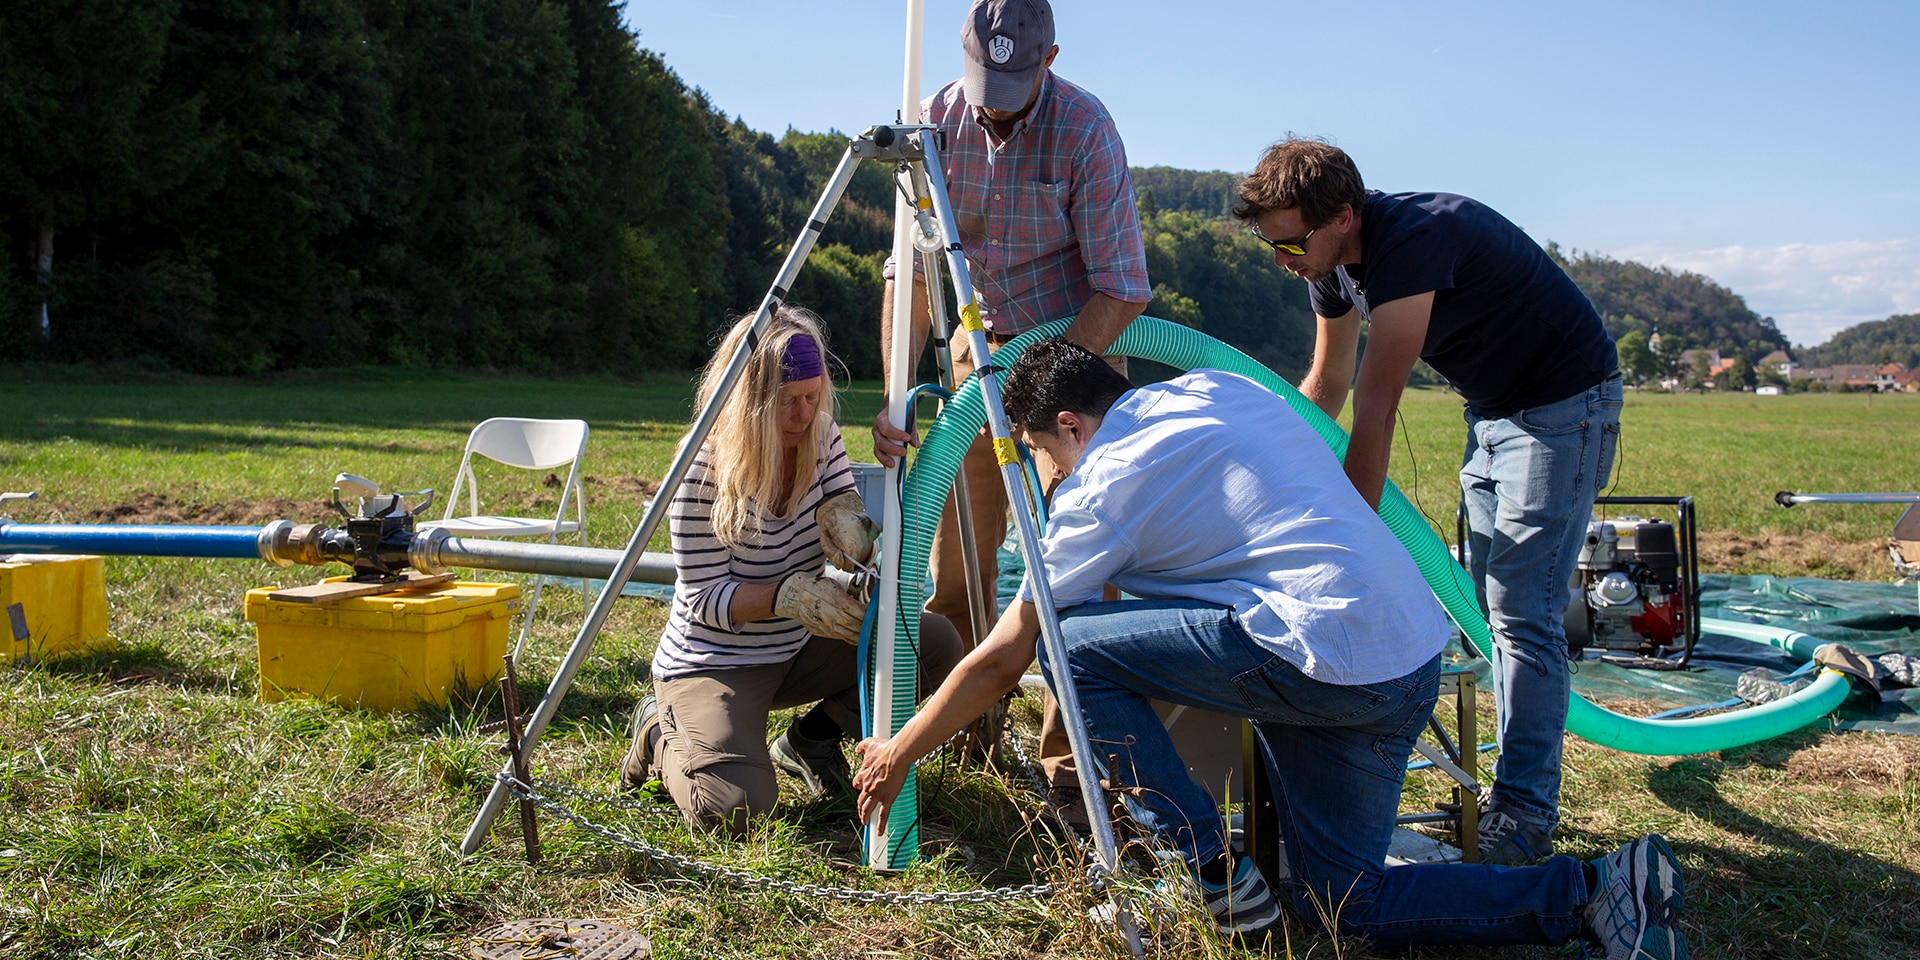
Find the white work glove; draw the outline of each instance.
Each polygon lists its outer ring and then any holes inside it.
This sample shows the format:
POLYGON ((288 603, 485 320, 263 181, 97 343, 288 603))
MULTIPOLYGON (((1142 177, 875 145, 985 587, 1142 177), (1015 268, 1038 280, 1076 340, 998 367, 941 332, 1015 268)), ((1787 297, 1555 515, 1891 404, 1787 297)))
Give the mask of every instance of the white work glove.
POLYGON ((874 552, 874 544, 880 537, 882 528, 865 514, 863 502, 857 492, 848 491, 822 502, 816 511, 815 518, 820 532, 822 549, 829 563, 848 572, 859 572, 874 552))
POLYGON ((814 635, 833 638, 849 643, 857 643, 866 612, 866 605, 835 581, 823 576, 803 572, 790 575, 781 583, 773 607, 775 615, 799 621, 814 635))

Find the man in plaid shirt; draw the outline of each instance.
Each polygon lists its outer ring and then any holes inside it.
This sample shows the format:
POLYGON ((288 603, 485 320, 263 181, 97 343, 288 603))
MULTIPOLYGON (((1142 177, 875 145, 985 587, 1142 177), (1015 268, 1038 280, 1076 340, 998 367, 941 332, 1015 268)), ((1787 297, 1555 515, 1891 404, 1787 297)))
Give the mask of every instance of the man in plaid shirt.
MULTIPOLYGON (((1142 310, 1151 296, 1138 215, 1122 142, 1105 108, 1094 96, 1048 70, 1058 53, 1048 0, 976 0, 962 29, 966 73, 923 102, 921 121, 937 125, 945 137, 943 168, 990 345, 996 346, 1049 320, 1075 315, 1065 337, 1101 354, 1142 310)), ((929 567, 936 589, 927 609, 950 618, 970 648, 998 614, 992 598, 997 575, 996 551, 1005 534, 1007 499, 984 430, 963 462, 988 623, 973 623, 956 514, 950 507, 935 536, 929 567)), ((1042 761, 1060 799, 1079 803, 1065 737, 1051 704, 1043 732, 1042 761)), ((873 427, 876 457, 888 466, 903 455, 912 435, 891 425, 883 409, 873 427)), ((924 276, 917 264, 914 272, 912 356, 918 357, 929 331, 924 276)), ((963 339, 954 340, 955 382, 978 366, 963 339)), ((890 309, 882 314, 883 359, 892 334, 890 309)), ((1042 478, 1053 477, 1053 463, 1034 450, 1042 478)), ((892 303, 893 264, 888 264, 885 303, 892 303)), ((1109 361, 1124 372, 1124 358, 1109 361)))

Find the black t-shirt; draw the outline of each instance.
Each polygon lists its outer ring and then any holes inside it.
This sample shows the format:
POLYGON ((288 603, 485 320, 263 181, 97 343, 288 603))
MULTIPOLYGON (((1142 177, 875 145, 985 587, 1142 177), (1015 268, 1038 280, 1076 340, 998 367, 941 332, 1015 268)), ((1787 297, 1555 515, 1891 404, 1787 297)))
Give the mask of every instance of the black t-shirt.
MULTIPOLYGON (((1484 416, 1503 417, 1531 407, 1562 400, 1604 381, 1618 370, 1617 352, 1590 300, 1538 244, 1498 212, 1468 197, 1441 193, 1385 193, 1368 190, 1362 213, 1362 263, 1345 267, 1365 303, 1377 305, 1431 291, 1436 294, 1421 356, 1484 416)), ((1344 315, 1353 305, 1337 273, 1311 284, 1315 312, 1328 318, 1344 315)))

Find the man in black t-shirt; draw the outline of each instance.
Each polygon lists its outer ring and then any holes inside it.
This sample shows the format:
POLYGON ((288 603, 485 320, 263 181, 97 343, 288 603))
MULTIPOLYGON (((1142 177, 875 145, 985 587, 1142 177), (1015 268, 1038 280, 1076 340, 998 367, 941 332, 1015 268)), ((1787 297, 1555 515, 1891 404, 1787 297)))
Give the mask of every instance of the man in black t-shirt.
POLYGON ((1377 508, 1386 476, 1398 404, 1415 359, 1424 359, 1466 399, 1469 433, 1460 479, 1470 527, 1468 549, 1472 574, 1492 630, 1500 755, 1481 823, 1480 855, 1485 862, 1511 864, 1535 861, 1552 853, 1569 687, 1568 651, 1562 625, 1572 568, 1594 499, 1609 474, 1618 437, 1621 387, 1615 348, 1592 304, 1560 267, 1518 227, 1478 201, 1453 194, 1368 192, 1349 156, 1322 141, 1290 139, 1272 147, 1241 186, 1234 214, 1275 250, 1275 263, 1311 283, 1318 328, 1313 362, 1300 391, 1337 418, 1352 387, 1354 412, 1345 472, 1361 494, 1377 508), (1367 327, 1367 350, 1357 350, 1363 322, 1367 327))

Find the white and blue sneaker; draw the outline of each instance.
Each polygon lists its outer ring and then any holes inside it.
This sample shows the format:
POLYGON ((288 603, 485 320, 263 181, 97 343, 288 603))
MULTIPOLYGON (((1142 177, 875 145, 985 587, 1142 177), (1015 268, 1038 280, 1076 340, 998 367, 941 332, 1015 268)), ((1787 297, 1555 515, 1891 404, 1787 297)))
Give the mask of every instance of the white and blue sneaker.
POLYGON ((1243 856, 1236 860, 1233 874, 1225 885, 1216 886, 1196 877, 1195 882, 1220 934, 1234 939, 1256 939, 1265 935, 1281 919, 1280 906, 1271 888, 1250 857, 1243 856))
POLYGON ((1690 953, 1677 921, 1684 902, 1684 884, 1678 864, 1668 843, 1658 834, 1649 834, 1626 844, 1605 857, 1591 862, 1597 877, 1585 914, 1588 936, 1605 949, 1607 960, 1686 960, 1690 953))

